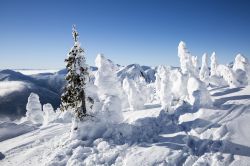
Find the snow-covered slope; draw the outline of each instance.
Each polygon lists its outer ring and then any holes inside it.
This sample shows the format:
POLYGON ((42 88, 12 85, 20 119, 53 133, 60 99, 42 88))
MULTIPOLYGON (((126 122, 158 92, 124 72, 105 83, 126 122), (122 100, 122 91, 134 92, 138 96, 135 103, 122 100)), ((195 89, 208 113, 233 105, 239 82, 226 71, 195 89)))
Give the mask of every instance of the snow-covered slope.
MULTIPOLYGON (((235 166, 242 165, 249 165, 250 161, 250 135, 249 131, 250 125, 249 118, 250 120, 250 86, 243 88, 231 88, 225 87, 217 88, 213 88, 209 90, 215 105, 213 108, 201 108, 196 111, 189 110, 189 107, 180 107, 173 116, 164 111, 161 111, 160 105, 156 104, 147 104, 143 110, 131 111, 123 112, 124 119, 123 123, 111 126, 104 134, 93 140, 84 140, 70 139, 69 135, 71 123, 52 123, 47 126, 38 127, 29 132, 10 139, 0 142, 0 148, 1 156, 0 165, 106 165, 127 165, 131 166, 135 165, 184 165, 188 166, 193 165, 231 165, 235 166)), ((23 124, 16 124, 18 126, 23 124)))
POLYGON ((146 66, 141 66, 138 64, 132 64, 130 65, 129 65, 120 69, 117 73, 117 75, 121 82, 122 81, 126 78, 126 77, 133 80, 139 80, 140 77, 144 78, 146 82, 154 82, 155 78, 155 70, 150 67, 146 66))

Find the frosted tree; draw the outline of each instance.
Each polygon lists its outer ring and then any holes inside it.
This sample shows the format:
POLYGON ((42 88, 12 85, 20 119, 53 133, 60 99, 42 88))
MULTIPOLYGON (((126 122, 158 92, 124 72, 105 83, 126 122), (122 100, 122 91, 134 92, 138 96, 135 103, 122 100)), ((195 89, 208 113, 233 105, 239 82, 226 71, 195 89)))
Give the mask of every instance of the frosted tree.
POLYGON ((183 74, 187 74, 196 76, 198 75, 197 71, 198 73, 198 61, 197 57, 192 56, 186 47, 186 44, 182 41, 181 41, 178 46, 178 55, 180 59, 180 67, 183 74))
POLYGON ((187 85, 187 90, 189 95, 188 98, 188 102, 192 105, 194 109, 197 109, 201 107, 212 107, 213 103, 212 102, 211 97, 204 82, 203 82, 198 79, 194 77, 190 77, 188 80, 187 85))
POLYGON ((103 104, 101 109, 102 119, 107 120, 107 122, 116 123, 117 123, 121 122, 123 118, 121 110, 122 110, 122 100, 121 102, 122 94, 122 89, 121 84, 118 80, 116 73, 116 65, 111 61, 105 58, 102 54, 98 54, 95 60, 95 63, 98 68, 98 71, 96 72, 95 79, 95 85, 97 86, 98 90, 98 94, 103 104))
POLYGON ((200 80, 205 81, 203 82, 207 82, 209 77, 209 71, 208 62, 207 55, 205 52, 202 57, 202 63, 199 75, 200 76, 200 80))
POLYGON ((241 54, 237 54, 235 58, 234 65, 233 64, 233 69, 235 73, 237 79, 240 84, 244 86, 248 84, 249 84, 250 80, 250 68, 248 59, 241 54))
POLYGON ((78 41, 79 35, 77 31, 75 26, 73 26, 72 33, 74 41, 74 46, 73 46, 68 54, 68 56, 65 60, 66 64, 66 67, 68 72, 66 76, 66 81, 67 81, 64 92, 61 97, 61 110, 64 111, 73 111, 77 117, 81 120, 86 116, 87 116, 87 103, 93 103, 93 99, 87 96, 85 92, 86 86, 89 81, 88 65, 87 67, 86 62, 84 55, 84 50, 80 47, 80 43, 78 41))
POLYGON ((51 104, 49 103, 45 104, 43 106, 44 117, 44 121, 43 124, 46 125, 55 120, 56 116, 57 116, 56 113, 53 108, 51 104))
POLYGON ((123 88, 127 95, 129 104, 131 110, 136 110, 141 109, 143 108, 146 101, 145 95, 146 97, 147 95, 146 89, 143 93, 145 94, 139 93, 141 92, 136 85, 134 81, 135 80, 131 80, 126 77, 123 81, 123 88))
POLYGON ((181 100, 185 100, 185 98, 186 98, 188 94, 187 93, 187 88, 186 88, 188 76, 185 75, 181 73, 182 72, 176 69, 170 71, 170 75, 169 78, 172 86, 171 87, 171 91, 175 100, 177 101, 181 100))
POLYGON ((210 66, 211 70, 211 76, 217 75, 217 67, 218 65, 215 52, 213 52, 210 58, 211 64, 210 66))
POLYGON ((193 69, 194 71, 193 72, 196 77, 198 77, 199 71, 199 66, 198 57, 197 56, 193 56, 191 57, 193 69))
POLYGON ((233 66, 233 70, 235 71, 239 69, 240 69, 246 72, 247 73, 249 73, 250 72, 250 68, 248 59, 241 54, 237 54, 235 58, 234 64, 233 66))
POLYGON ((180 59, 180 65, 182 73, 186 74, 188 72, 190 57, 189 53, 186 47, 186 44, 182 41, 181 41, 178 46, 178 55, 180 59))
POLYGON ((154 94, 153 94, 155 91, 153 87, 152 86, 153 84, 150 85, 150 84, 146 82, 145 78, 143 76, 139 77, 139 79, 131 81, 134 82, 135 86, 136 89, 139 94, 143 94, 144 95, 140 95, 142 102, 143 100, 143 105, 147 102, 153 101, 152 100, 154 96, 154 94))
POLYGON ((33 93, 32 92, 28 98, 28 101, 26 107, 27 113, 26 111, 26 116, 28 120, 36 124, 42 124, 43 122, 43 117, 42 106, 40 102, 39 97, 37 94, 33 93))
POLYGON ((162 109, 166 109, 171 105, 173 97, 171 91, 171 86, 172 88, 171 82, 169 78, 170 73, 170 69, 168 67, 164 66, 159 66, 157 69, 156 77, 156 81, 155 83, 157 96, 159 97, 160 102, 162 106, 162 109))
POLYGON ((228 85, 233 88, 238 87, 239 87, 239 83, 236 78, 236 76, 233 70, 229 67, 225 65, 221 65, 221 64, 217 66, 217 72, 218 76, 222 77, 226 82, 227 84, 228 85))

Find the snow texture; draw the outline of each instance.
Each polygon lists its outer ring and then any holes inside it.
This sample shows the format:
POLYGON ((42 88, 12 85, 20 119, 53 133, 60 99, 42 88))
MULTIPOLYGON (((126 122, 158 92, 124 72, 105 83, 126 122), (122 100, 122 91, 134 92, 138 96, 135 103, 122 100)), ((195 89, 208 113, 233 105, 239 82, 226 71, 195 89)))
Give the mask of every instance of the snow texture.
MULTIPOLYGON (((137 66, 134 77, 118 77, 117 73, 124 68, 117 65, 102 55, 98 55, 95 62, 98 69, 95 73, 94 85, 90 83, 86 85, 87 92, 95 101, 91 114, 81 121, 70 112, 56 112, 50 104, 43 105, 43 111, 38 95, 31 93, 27 104, 27 117, 15 122, 0 122, 0 165, 39 165, 54 166, 63 165, 72 166, 79 165, 90 166, 95 165, 134 166, 141 165, 150 166, 159 165, 210 166, 233 165, 249 165, 250 161, 249 107, 250 105, 249 64, 247 59, 241 55, 237 55, 233 67, 217 63, 214 52, 210 58, 211 62, 209 71, 207 56, 203 56, 200 71, 197 57, 191 55, 184 42, 180 42, 178 49, 178 55, 180 59, 180 68, 169 67, 163 65, 156 67, 155 82, 151 83, 138 73, 139 66, 133 65, 126 69, 130 70, 137 66), (122 106, 128 104, 129 109, 122 106)), ((143 71, 153 69, 140 66, 143 71)))
POLYGON ((210 72, 209 70, 208 63, 207 54, 205 54, 207 53, 203 54, 202 59, 202 63, 199 75, 200 76, 200 80, 202 80, 204 82, 208 82, 209 76, 210 75, 209 72, 210 72))
POLYGON ((43 122, 44 125, 47 125, 53 121, 57 118, 57 116, 51 104, 49 103, 45 104, 44 103, 43 108, 44 116, 43 117, 44 121, 43 122))
POLYGON ((218 65, 216 57, 216 53, 214 52, 213 52, 210 58, 211 64, 210 66, 211 70, 210 69, 211 76, 213 76, 217 75, 217 67, 218 65))
POLYGON ((196 76, 198 75, 198 61, 197 57, 192 56, 191 54, 186 47, 186 45, 182 40, 179 44, 178 49, 178 55, 180 60, 180 64, 181 70, 183 74, 188 74, 196 76))
POLYGON ((123 88, 126 93, 128 99, 129 105, 131 110, 138 110, 143 108, 146 101, 146 100, 145 96, 146 96, 148 95, 146 94, 148 93, 144 94, 146 95, 144 96, 140 95, 142 93, 142 89, 141 92, 136 86, 134 81, 127 78, 126 77, 123 81, 123 88))

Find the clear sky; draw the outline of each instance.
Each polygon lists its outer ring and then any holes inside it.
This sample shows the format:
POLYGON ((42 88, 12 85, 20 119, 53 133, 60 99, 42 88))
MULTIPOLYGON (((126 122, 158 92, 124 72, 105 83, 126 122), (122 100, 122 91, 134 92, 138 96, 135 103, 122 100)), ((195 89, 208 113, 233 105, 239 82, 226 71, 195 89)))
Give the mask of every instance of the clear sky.
POLYGON ((80 35, 80 41, 86 52, 87 62, 92 66, 97 53, 102 53, 116 63, 124 65, 134 63, 154 66, 160 64, 172 65, 176 66, 180 63, 177 54, 177 48, 179 41, 183 40, 192 54, 200 57, 206 51, 209 55, 215 50, 220 63, 227 63, 233 60, 236 53, 242 53, 250 59, 250 0, 15 0, 0 0, 0 68, 26 68, 43 69, 48 68, 52 69, 64 67, 64 59, 73 44, 71 33, 71 28, 72 24, 76 24, 80 35))

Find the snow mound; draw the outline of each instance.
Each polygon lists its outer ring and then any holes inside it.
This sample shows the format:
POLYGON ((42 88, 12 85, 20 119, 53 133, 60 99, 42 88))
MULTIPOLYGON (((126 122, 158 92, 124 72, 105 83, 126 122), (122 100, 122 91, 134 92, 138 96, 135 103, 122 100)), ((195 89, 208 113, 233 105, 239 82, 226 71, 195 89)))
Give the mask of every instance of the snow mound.
POLYGON ((43 122, 44 125, 47 125, 52 122, 57 118, 57 116, 51 104, 49 103, 45 104, 44 103, 43 108, 44 116, 43 117, 44 121, 43 122))
POLYGON ((199 80, 193 77, 191 77, 188 79, 187 88, 189 96, 189 101, 192 106, 196 109, 198 109, 202 107, 212 107, 213 104, 212 103, 211 97, 207 88, 205 84, 199 80))

